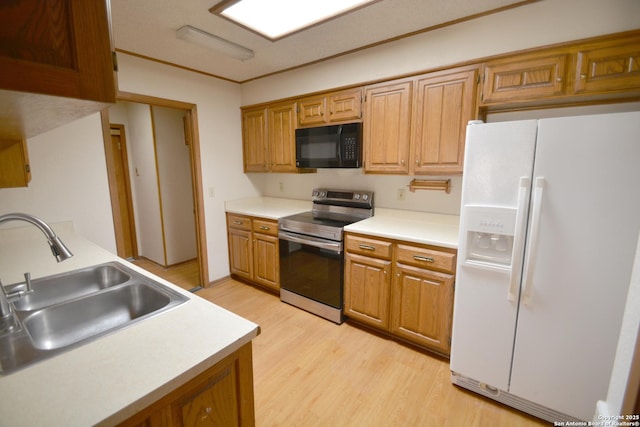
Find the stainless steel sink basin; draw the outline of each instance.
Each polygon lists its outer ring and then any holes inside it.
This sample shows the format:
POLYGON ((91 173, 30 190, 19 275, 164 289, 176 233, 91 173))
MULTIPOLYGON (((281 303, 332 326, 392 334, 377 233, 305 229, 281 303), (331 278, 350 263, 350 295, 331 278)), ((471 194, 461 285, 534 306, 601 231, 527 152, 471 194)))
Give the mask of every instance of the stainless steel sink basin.
POLYGON ((145 283, 134 283, 129 285, 112 289, 107 292, 100 292, 90 296, 39 310, 23 319, 23 324, 30 336, 35 348, 49 350, 64 347, 113 329, 154 312, 170 304, 172 300, 170 296, 145 283))
POLYGON ((113 263, 81 269, 67 273, 50 276, 32 281, 33 292, 25 295, 14 302, 15 309, 21 311, 35 310, 77 297, 91 294, 106 288, 124 283, 131 279, 131 276, 113 263))
POLYGON ((187 301, 188 297, 118 262, 104 264, 36 280, 32 284, 33 292, 13 302, 14 315, 19 326, 12 332, 0 335, 0 374, 7 374, 36 362, 53 356, 122 328, 156 315, 187 301))

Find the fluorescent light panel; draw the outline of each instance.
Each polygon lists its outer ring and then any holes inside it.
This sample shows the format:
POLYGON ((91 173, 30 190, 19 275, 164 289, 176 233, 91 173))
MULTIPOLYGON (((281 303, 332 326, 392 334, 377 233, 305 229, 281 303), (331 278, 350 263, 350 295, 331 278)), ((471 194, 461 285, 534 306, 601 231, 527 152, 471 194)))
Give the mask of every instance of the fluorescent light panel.
POLYGON ((194 27, 186 25, 176 30, 176 37, 179 39, 191 42, 242 61, 253 58, 255 53, 252 50, 219 37, 194 27))
POLYGON ((223 16, 236 22, 271 39, 276 39, 326 20, 377 0, 318 0, 312 1, 290 0, 241 0, 218 12, 223 16))

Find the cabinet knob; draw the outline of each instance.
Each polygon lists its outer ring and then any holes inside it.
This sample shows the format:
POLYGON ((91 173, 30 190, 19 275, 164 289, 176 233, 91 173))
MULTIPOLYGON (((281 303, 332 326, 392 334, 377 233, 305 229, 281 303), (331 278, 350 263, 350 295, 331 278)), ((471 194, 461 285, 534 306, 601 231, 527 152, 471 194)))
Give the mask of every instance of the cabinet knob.
POLYGON ((584 74, 580 74, 580 79, 584 80, 585 79, 587 78, 587 75, 583 73, 584 74))
POLYGON ((363 250, 375 251, 376 248, 375 247, 370 245, 361 244, 360 243, 359 248, 363 250))
POLYGON ((562 82, 562 78, 561 77, 557 77, 556 80, 558 82, 562 82))
POLYGON ((401 161, 402 166, 403 165, 405 165, 405 161, 403 158, 401 161))
POLYGON ((234 222, 234 224, 238 225, 242 225, 243 223, 243 221, 236 220, 232 221, 234 222))
POLYGON ((270 227, 266 226, 260 226, 259 228, 262 230, 270 230, 270 227))
POLYGON ((212 412, 212 408, 210 407, 208 407, 202 410, 203 414, 204 413, 200 418, 200 422, 202 422, 208 419, 210 416, 212 412))
POLYGON ((416 165, 419 165, 420 164, 420 160, 418 159, 415 161, 416 165))
POLYGON ((420 261, 432 263, 435 262, 434 258, 421 256, 415 254, 413 258, 417 261, 420 261))

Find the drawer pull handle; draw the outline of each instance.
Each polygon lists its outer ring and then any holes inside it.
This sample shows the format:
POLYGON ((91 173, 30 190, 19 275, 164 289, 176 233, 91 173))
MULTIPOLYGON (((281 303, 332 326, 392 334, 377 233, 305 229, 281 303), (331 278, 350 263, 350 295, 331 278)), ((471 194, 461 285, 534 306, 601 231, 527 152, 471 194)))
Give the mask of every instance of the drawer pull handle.
POLYGON ((234 222, 234 224, 238 225, 242 225, 243 223, 243 221, 237 220, 232 221, 234 222))
POLYGON ((435 262, 434 258, 415 255, 414 256, 413 258, 417 261, 422 261, 426 262, 433 263, 435 262))
POLYGON ((362 244, 359 244, 359 248, 363 250, 375 251, 377 249, 374 246, 362 244))
POLYGON ((262 225, 259 228, 262 230, 270 230, 270 227, 262 225))

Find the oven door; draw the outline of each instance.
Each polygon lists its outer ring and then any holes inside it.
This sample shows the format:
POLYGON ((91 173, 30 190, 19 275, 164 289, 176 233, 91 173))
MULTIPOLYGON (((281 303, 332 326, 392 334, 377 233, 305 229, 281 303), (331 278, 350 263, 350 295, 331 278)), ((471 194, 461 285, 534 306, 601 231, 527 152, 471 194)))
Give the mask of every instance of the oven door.
POLYGON ((301 296, 335 308, 341 310, 343 305, 343 243, 292 233, 281 230, 279 234, 280 274, 280 288, 292 292, 301 296))

